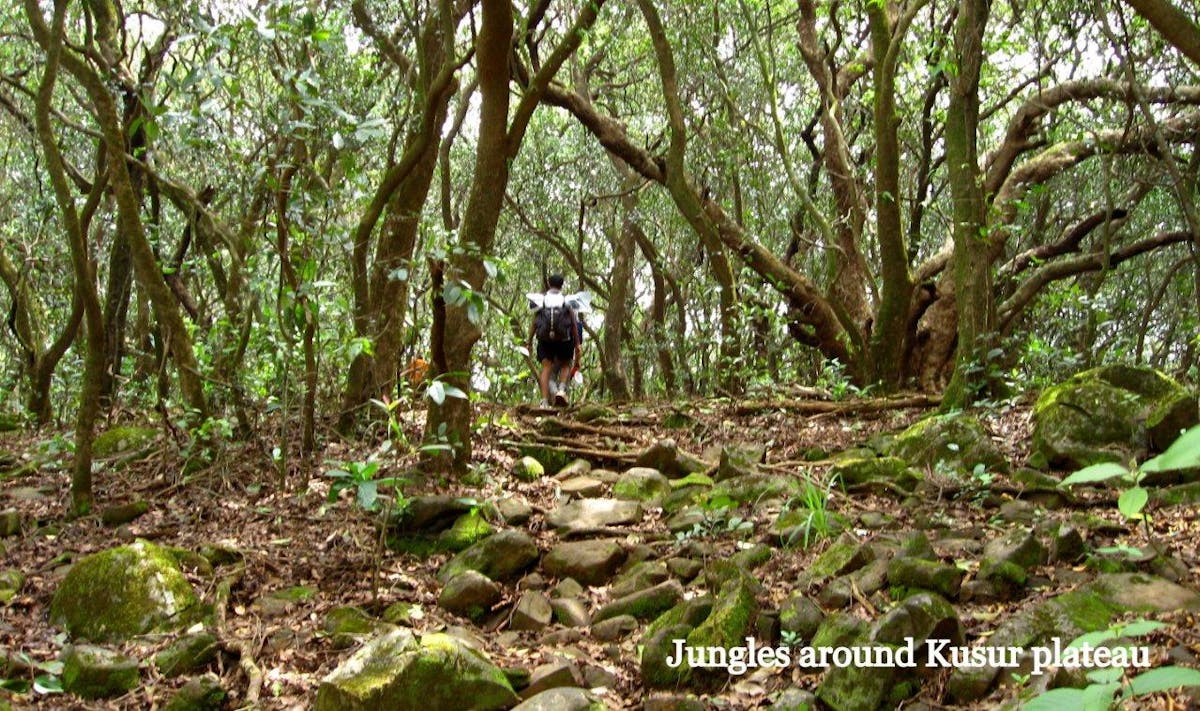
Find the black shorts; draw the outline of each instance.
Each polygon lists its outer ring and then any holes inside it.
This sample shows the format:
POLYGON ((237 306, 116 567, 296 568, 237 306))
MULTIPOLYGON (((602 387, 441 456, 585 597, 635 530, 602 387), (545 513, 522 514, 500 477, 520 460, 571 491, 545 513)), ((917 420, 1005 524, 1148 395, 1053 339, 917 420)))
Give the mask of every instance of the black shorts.
POLYGON ((574 357, 574 341, 546 341, 538 340, 536 348, 537 361, 541 362, 549 360, 553 363, 562 363, 571 362, 574 357))

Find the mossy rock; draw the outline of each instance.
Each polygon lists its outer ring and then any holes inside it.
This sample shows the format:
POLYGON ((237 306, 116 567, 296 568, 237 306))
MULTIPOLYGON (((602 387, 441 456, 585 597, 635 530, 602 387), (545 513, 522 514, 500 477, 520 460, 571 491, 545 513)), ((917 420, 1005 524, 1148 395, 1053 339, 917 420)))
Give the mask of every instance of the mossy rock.
POLYGON ((164 711, 219 711, 227 694, 220 684, 220 679, 214 674, 210 673, 190 680, 174 694, 170 700, 162 707, 164 711))
POLYGON ((558 471, 572 462, 572 458, 568 453, 555 449, 537 445, 523 445, 517 449, 521 457, 530 457, 542 465, 543 471, 558 471))
POLYGON ((137 687, 140 678, 138 662, 133 658, 105 648, 89 645, 70 645, 63 650, 62 684, 64 691, 86 699, 95 699, 119 696, 137 687))
POLYGON ((973 416, 963 413, 950 413, 927 417, 914 424, 898 435, 892 443, 889 453, 923 469, 933 470, 938 468, 963 473, 971 473, 979 463, 992 471, 1008 471, 1008 463, 981 423, 973 416))
POLYGON ((444 585, 456 575, 466 570, 474 570, 498 582, 506 582, 512 580, 538 561, 540 554, 536 545, 526 532, 512 530, 505 530, 481 540, 467 548, 442 566, 437 575, 438 580, 444 585))
POLYGON ((709 491, 709 501, 726 497, 739 504, 757 504, 769 499, 786 500, 801 496, 803 492, 803 484, 796 478, 774 474, 756 473, 738 477, 717 484, 709 491))
MULTIPOLYGON (((21 570, 14 568, 0 570, 0 604, 6 604, 12 600, 18 594, 25 584, 26 578, 25 574, 21 570)), ((0 554, 4 554, 1 550, 0 554)))
POLYGON ((111 549, 85 557, 72 566, 55 593, 50 605, 50 621, 68 631, 74 638, 102 642, 117 642, 152 631, 172 631, 184 628, 200 618, 204 611, 191 586, 168 551, 148 541, 139 540, 130 545, 111 549))
POLYGON ((441 533, 438 538, 438 542, 447 550, 455 552, 462 551, 481 540, 495 533, 495 529, 483 516, 479 510, 472 510, 456 519, 452 527, 441 533))
POLYGON ((372 617, 361 608, 356 606, 343 606, 334 608, 327 613, 324 625, 324 631, 330 638, 335 648, 342 649, 351 647, 367 636, 387 631, 392 626, 387 623, 372 617))
POLYGON ((375 638, 326 677, 318 689, 314 708, 318 711, 372 711, 376 709, 422 709, 426 711, 457 711, 469 700, 470 708, 482 711, 510 708, 519 701, 504 673, 481 653, 447 634, 427 634, 418 640, 408 630, 396 629, 375 638))
POLYGON ((830 469, 829 474, 831 478, 835 477, 845 487, 852 490, 865 489, 872 490, 876 489, 911 492, 922 479, 922 474, 909 466, 908 462, 898 457, 887 456, 883 457, 852 457, 838 458, 830 469))
MULTIPOLYGON (((1196 421, 1195 399, 1169 377, 1154 369, 1119 365, 1098 368, 1081 373, 1043 392, 1034 406, 1033 465, 1061 468, 1078 468, 1106 461, 1125 462, 1132 458, 1144 458, 1153 448, 1149 432, 1152 427, 1160 440, 1174 439, 1169 433, 1189 426, 1196 421)), ((1160 450, 1163 442, 1154 442, 1160 450)))
POLYGON ((662 688, 675 687, 689 678, 691 670, 683 666, 670 667, 665 660, 673 654, 677 640, 686 641, 689 634, 707 618, 713 610, 714 602, 711 597, 704 596, 681 602, 655 619, 646 629, 641 640, 642 652, 640 660, 640 672, 643 684, 649 688, 662 688))
MULTIPOLYGON (((1200 594, 1160 578, 1133 573, 1103 574, 1095 580, 1067 593, 1033 603, 1010 617, 988 638, 988 644, 997 647, 1032 647, 1046 644, 1051 639, 1071 640, 1084 633, 1105 629, 1120 615, 1128 613, 1159 613, 1200 610, 1200 594)), ((988 693, 1003 669, 988 666, 959 668, 952 671, 947 682, 948 699, 956 703, 969 703, 981 699, 988 693)))
POLYGON ((545 466, 536 458, 532 456, 524 456, 513 465, 512 473, 519 479, 526 481, 537 481, 545 475, 545 466))
POLYGON ((190 674, 208 665, 216 656, 218 645, 216 637, 210 632, 205 630, 200 632, 185 634, 172 642, 154 657, 154 664, 162 675, 172 677, 190 674))
POLYGON ((93 444, 93 453, 99 457, 105 457, 137 451, 153 443, 159 434, 157 429, 132 426, 118 426, 111 428, 95 437, 93 444))
POLYGON ((614 497, 619 499, 652 502, 659 501, 672 492, 670 480, 656 469, 641 467, 634 467, 623 473, 613 486, 612 492, 614 497))

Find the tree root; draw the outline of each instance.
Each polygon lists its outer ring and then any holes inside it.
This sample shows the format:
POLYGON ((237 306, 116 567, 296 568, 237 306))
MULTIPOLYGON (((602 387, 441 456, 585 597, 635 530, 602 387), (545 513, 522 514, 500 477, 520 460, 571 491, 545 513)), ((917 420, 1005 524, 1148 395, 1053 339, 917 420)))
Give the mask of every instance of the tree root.
POLYGON ((916 395, 906 397, 836 402, 813 400, 752 400, 739 403, 733 408, 737 415, 751 415, 773 410, 783 410, 802 415, 848 415, 911 408, 928 408, 940 404, 940 397, 925 395, 916 395))

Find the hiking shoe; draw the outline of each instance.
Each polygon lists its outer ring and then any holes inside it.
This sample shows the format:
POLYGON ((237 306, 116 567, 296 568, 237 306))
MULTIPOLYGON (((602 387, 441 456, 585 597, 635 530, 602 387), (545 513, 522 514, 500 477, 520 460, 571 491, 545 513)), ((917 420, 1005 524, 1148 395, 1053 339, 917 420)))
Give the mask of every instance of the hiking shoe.
POLYGON ((569 402, 565 392, 559 391, 555 396, 555 405, 559 407, 563 407, 568 406, 569 402))

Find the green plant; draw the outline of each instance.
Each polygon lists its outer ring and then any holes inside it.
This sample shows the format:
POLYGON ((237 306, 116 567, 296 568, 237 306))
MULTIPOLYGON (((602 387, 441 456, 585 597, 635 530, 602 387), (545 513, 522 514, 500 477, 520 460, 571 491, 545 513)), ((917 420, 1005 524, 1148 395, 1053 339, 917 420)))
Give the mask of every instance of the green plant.
POLYGON ((36 662, 23 652, 17 652, 9 661, 10 668, 21 668, 28 669, 33 679, 25 677, 0 679, 0 689, 17 694, 25 694, 31 691, 39 695, 45 695, 63 693, 61 677, 63 669, 63 662, 58 660, 36 662))
POLYGON ((344 489, 354 489, 356 493, 356 501, 361 508, 367 511, 374 511, 378 503, 378 491, 380 487, 397 487, 406 481, 395 477, 374 478, 380 467, 379 461, 349 462, 342 468, 327 470, 326 475, 333 478, 327 501, 334 502, 344 489))
MULTIPOLYGON (((1044 692, 1019 706, 1024 711, 1056 711, 1060 709, 1077 709, 1081 711, 1107 711, 1117 702, 1123 704, 1132 699, 1181 687, 1200 686, 1200 671, 1186 667, 1164 666, 1148 670, 1125 680, 1126 670, 1120 667, 1100 668, 1087 673, 1089 685, 1083 688, 1059 688, 1044 692)), ((1103 644, 1119 639, 1144 636, 1164 628, 1164 624, 1148 620, 1135 620, 1128 622, 1115 624, 1106 629, 1082 635, 1073 640, 1067 648, 1081 649, 1085 647, 1095 648, 1103 644)))
POLYGON ((1059 487, 1065 487, 1119 480, 1126 487, 1118 498, 1117 507, 1121 514, 1129 520, 1142 521, 1147 535, 1151 534, 1148 515, 1145 510, 1149 500, 1149 492, 1141 484, 1148 473, 1170 471, 1200 467, 1200 426, 1195 426, 1184 433, 1161 454, 1150 459, 1140 465, 1131 461, 1129 467, 1113 462, 1107 462, 1090 465, 1071 474, 1059 483, 1059 487))
POLYGON ((824 363, 816 382, 816 387, 825 389, 830 393, 830 397, 835 401, 842 400, 849 396, 857 396, 863 394, 862 390, 852 383, 844 364, 835 358, 824 363))
POLYGON ((787 541, 787 545, 793 545, 799 536, 803 547, 807 548, 811 541, 828 536, 832 529, 832 520, 828 508, 829 493, 836 484, 836 476, 827 483, 827 489, 823 489, 811 481, 806 479, 801 495, 786 502, 780 514, 781 518, 795 506, 795 510, 804 511, 803 517, 798 526, 792 529, 787 541))
POLYGON ((677 532, 675 537, 681 541, 689 538, 741 533, 753 529, 753 523, 736 514, 736 502, 731 497, 724 495, 718 495, 705 500, 701 506, 704 516, 702 520, 694 523, 691 529, 677 532))

